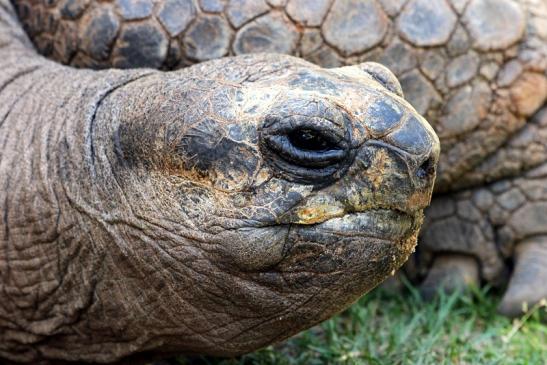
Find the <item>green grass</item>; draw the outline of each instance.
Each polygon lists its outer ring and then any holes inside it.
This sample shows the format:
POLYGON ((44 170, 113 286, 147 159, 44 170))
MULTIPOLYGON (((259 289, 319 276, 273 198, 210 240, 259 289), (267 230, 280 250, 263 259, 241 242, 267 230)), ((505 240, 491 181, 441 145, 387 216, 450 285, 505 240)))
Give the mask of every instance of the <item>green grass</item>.
POLYGON ((472 290, 466 294, 441 295, 431 303, 424 302, 413 287, 409 287, 406 294, 396 294, 377 290, 364 297, 360 301, 338 316, 292 338, 281 344, 269 347, 237 359, 178 359, 179 364, 243 365, 342 364, 386 364, 390 365, 405 364, 419 365, 434 364, 509 364, 514 365, 547 364, 547 326, 545 322, 547 311, 546 303, 536 306, 520 319, 511 320, 496 314, 499 297, 484 290, 472 290))

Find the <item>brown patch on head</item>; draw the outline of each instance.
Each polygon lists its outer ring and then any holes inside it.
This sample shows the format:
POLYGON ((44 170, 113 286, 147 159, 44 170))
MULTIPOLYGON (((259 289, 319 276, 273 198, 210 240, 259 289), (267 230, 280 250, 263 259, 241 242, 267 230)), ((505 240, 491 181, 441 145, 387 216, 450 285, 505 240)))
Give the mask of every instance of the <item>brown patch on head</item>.
POLYGON ((369 172, 368 176, 376 191, 383 184, 384 178, 392 163, 392 159, 389 154, 386 150, 380 149, 374 156, 372 164, 368 171, 369 172))
POLYGON ((409 196, 407 203, 407 207, 412 208, 418 207, 421 209, 429 205, 431 200, 431 192, 429 191, 418 191, 409 196))
POLYGON ((341 206, 337 206, 328 204, 323 204, 315 206, 308 207, 304 207, 297 209, 296 214, 299 220, 294 223, 303 224, 313 224, 322 222, 328 219, 336 217, 340 217, 344 215, 344 210, 341 206))

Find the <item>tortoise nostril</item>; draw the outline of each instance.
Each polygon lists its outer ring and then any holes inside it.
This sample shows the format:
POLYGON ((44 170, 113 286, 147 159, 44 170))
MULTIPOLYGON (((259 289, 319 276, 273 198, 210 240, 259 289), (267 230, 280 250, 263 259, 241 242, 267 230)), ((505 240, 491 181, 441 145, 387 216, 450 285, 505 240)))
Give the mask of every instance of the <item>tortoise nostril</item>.
POLYGON ((434 161, 431 157, 427 159, 418 167, 416 174, 418 178, 423 179, 429 177, 434 173, 435 169, 435 163, 434 161))

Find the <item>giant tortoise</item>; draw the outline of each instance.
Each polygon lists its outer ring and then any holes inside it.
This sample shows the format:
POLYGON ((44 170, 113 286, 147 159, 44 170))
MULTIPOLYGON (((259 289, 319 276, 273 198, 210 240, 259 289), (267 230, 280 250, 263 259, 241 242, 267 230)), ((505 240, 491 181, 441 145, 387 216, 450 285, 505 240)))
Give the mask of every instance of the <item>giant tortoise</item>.
MULTIPOLYGON (((72 67, 97 69, 146 67, 167 70, 176 69, 225 56, 264 52, 292 54, 333 70, 336 76, 314 67, 289 58, 260 55, 199 64, 164 78, 186 71, 196 83, 199 78, 226 78, 245 83, 264 83, 273 88, 285 86, 353 100, 340 77, 363 78, 359 68, 396 95, 402 95, 397 82, 384 68, 366 61, 377 61, 389 67, 399 77, 405 95, 418 113, 425 115, 440 137, 442 150, 432 206, 427 212, 418 252, 412 259, 408 271, 418 279, 426 277, 421 287, 426 295, 447 280, 503 285, 511 278, 499 310, 508 315, 519 314, 523 301, 532 304, 547 295, 547 146, 547 4, 541 0, 126 0, 104 1, 78 0, 13 0, 16 12, 39 53, 72 67), (302 77, 300 66, 322 74, 302 77), (282 72, 293 73, 294 81, 282 80, 282 72)), ((172 143, 170 152, 182 160, 165 162, 165 153, 150 152, 146 146, 162 149, 165 142, 182 140, 141 115, 170 115, 164 123, 172 123, 173 115, 171 92, 155 89, 144 81, 158 73, 147 69, 130 72, 143 81, 129 77, 124 81, 107 81, 109 91, 101 91, 94 102, 104 105, 85 114, 93 120, 101 109, 111 109, 105 118, 122 124, 129 119, 145 119, 133 129, 122 130, 105 143, 114 143, 117 158, 142 174, 165 173, 195 182, 204 178, 218 192, 244 191, 247 186, 265 186, 258 180, 248 181, 254 166, 236 167, 234 172, 218 171, 257 158, 271 169, 272 176, 289 184, 309 184, 300 172, 287 172, 294 167, 294 156, 284 150, 285 146, 321 140, 319 151, 330 150, 332 141, 299 128, 303 135, 269 139, 265 126, 257 124, 258 133, 252 153, 224 146, 225 126, 220 133, 216 128, 219 119, 229 125, 238 96, 216 95, 217 88, 204 81, 200 95, 187 96, 193 113, 228 110, 229 115, 200 125, 196 136, 210 145, 192 150, 192 143, 172 143), (146 101, 136 102, 128 90, 138 87, 146 101), (167 110, 149 106, 160 101, 167 110), (125 133, 133 137, 128 141, 120 137, 125 133), (269 161, 281 152, 281 160, 269 161)), ((118 176, 106 195, 99 195, 92 201, 108 211, 120 206, 120 198, 109 195, 118 190, 126 204, 138 204, 130 210, 156 217, 177 208, 163 203, 161 213, 142 206, 156 203, 144 186, 138 198, 127 193, 126 183, 141 184, 139 179, 118 176)), ((331 193, 313 199, 313 207, 275 220, 282 224, 316 223, 357 209, 348 207, 347 190, 343 209, 331 193)), ((353 170, 336 162, 336 168, 322 172, 311 193, 333 189, 353 170)), ((63 76, 64 93, 73 97, 74 91, 96 87, 82 75, 98 75, 82 70, 74 83, 63 76)), ((28 76, 29 84, 12 86, 23 95, 32 95, 38 81, 46 82, 36 69, 28 76)), ((435 160, 433 155, 420 159, 421 167, 407 166, 417 176, 431 176, 435 160)), ((115 216, 110 220, 91 215, 85 219, 101 221, 103 231, 127 224, 115 216)), ((173 189, 155 181, 150 190, 161 189, 160 199, 173 200, 173 189)), ((405 125, 406 144, 421 143, 420 134, 407 134, 419 127, 405 125)), ((265 241, 263 235, 240 231, 247 245, 265 241)), ((367 132, 378 119, 376 105, 365 113, 372 121, 365 123, 367 132)), ((26 37, 16 29, 16 19, 3 25, 26 42, 26 37)), ((247 254, 233 260, 239 265, 248 265, 254 256, 247 254)), ((399 200, 409 202, 410 195, 398 196, 396 185, 388 185, 399 200)), ((252 335, 254 347, 263 330, 259 326, 252 335)), ((262 343, 278 339, 297 331, 284 328, 284 336, 272 337, 262 343)), ((38 208, 50 204, 48 200, 31 206, 34 215, 38 208)), ((95 180, 85 174, 66 181, 95 180)), ((70 201, 89 200, 79 191, 70 201)), ((64 116, 48 113, 50 120, 63 121, 64 116)), ((110 70, 99 74, 126 75, 130 73, 110 70)), ((190 199, 196 207, 213 203, 190 199)), ((134 341, 127 344, 137 347, 133 352, 146 350, 134 341)), ((268 201, 256 198, 255 205, 267 206, 268 201)), ((312 169, 322 169, 331 162, 323 161, 312 169)), ((4 12, 12 17, 12 8, 6 3, 4 12)), ((275 190, 278 195, 289 196, 289 190, 275 190)), ((215 334, 225 347, 226 335, 215 334)), ((270 119, 265 110, 251 111, 270 119)), ((150 298, 137 306, 151 307, 150 298)), ((313 307, 316 298, 299 308, 313 307)), ((114 164, 111 174, 118 174, 120 167, 114 164)), ((245 205, 228 202, 232 209, 245 205)), ((178 119, 204 119, 204 115, 178 119)), ((80 101, 92 97, 79 93, 80 101)), ((61 101, 56 107, 70 110, 61 101)), ((240 242, 226 237, 221 242, 240 242)), ((90 162, 87 156, 77 166, 90 162)), ((184 184, 181 190, 195 192, 184 184)), ((370 174, 370 163, 362 166, 370 174)), ((244 352, 242 348, 223 354, 244 352)), ((62 68, 67 73, 77 72, 70 68, 62 68)), ((276 234, 265 235, 275 242, 276 234)), ((220 304, 227 299, 218 293, 220 304)), ((79 209, 88 212, 89 203, 79 209)), ((345 306, 338 304, 331 314, 345 306)), ((270 250, 261 257, 272 257, 270 250)), ((129 274, 119 273, 112 280, 129 274)), ((122 249, 122 257, 131 255, 122 249)))
POLYGON ((523 302, 534 303, 547 295, 547 195, 545 175, 547 159, 547 3, 543 0, 153 0, 126 0, 104 1, 77 0, 57 1, 14 0, 21 20, 41 53, 60 62, 77 67, 108 68, 144 67, 173 69, 222 56, 261 52, 289 53, 325 67, 337 67, 375 60, 389 67, 400 79, 405 97, 433 125, 443 145, 433 204, 427 215, 418 255, 414 257, 411 273, 418 279, 428 274, 423 287, 425 293, 439 286, 445 278, 504 285, 512 272, 512 279, 500 308, 503 314, 517 315, 523 302))
MULTIPOLYGON (((263 54, 216 59, 172 72, 144 69, 95 71, 64 66, 39 56, 24 32, 9 1, 0 0, 0 197, 2 214, 0 234, 0 356, 2 363, 57 364, 64 362, 104 363, 126 359, 127 363, 167 353, 238 355, 284 339, 341 311, 400 267, 414 250, 425 207, 430 203, 439 153, 439 140, 431 127, 404 98, 394 74, 376 62, 326 69, 289 55, 263 54)), ((153 49, 157 40, 146 37, 153 49)), ((107 28, 93 30, 104 35, 107 28)), ((90 43, 100 45, 91 34, 90 43)))

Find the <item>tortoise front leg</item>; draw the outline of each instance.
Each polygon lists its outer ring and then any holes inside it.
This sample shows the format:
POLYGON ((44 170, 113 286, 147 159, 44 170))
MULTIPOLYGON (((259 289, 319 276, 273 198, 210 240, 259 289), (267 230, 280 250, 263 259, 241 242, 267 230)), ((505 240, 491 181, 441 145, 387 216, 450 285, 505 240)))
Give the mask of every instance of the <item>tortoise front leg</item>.
POLYGON ((449 293, 465 289, 470 286, 478 286, 480 282, 479 264, 475 257, 469 255, 453 253, 442 253, 435 257, 426 277, 420 286, 420 292, 424 299, 429 300, 433 298, 437 293, 439 289, 449 293))
POLYGON ((524 310, 529 309, 533 304, 538 303, 543 299, 547 299, 547 236, 540 236, 525 240, 517 245, 515 251, 515 256, 516 264, 510 281, 508 287, 498 308, 499 312, 510 317, 514 317, 522 314, 524 310))
POLYGON ((496 286, 504 285, 507 281, 506 273, 513 268, 508 288, 498 309, 503 315, 514 316, 522 313, 523 302, 530 307, 547 297, 547 222, 547 162, 527 173, 522 177, 502 180, 484 187, 475 188, 436 199, 426 213, 427 221, 422 232, 416 260, 418 268, 417 272, 428 272, 422 284, 422 292, 428 297, 441 286, 449 291, 468 283, 477 283, 479 273, 481 281, 496 286))

